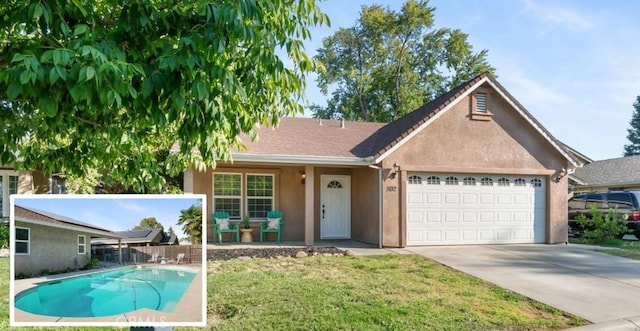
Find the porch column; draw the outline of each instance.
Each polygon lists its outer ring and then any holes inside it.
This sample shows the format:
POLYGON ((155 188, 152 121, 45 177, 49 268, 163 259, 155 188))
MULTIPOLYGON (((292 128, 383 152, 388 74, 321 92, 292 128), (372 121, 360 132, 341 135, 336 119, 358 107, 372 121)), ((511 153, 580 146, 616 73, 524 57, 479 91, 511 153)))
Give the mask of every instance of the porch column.
POLYGON ((305 223, 305 246, 314 246, 314 217, 315 213, 314 208, 314 166, 305 166, 305 223))
POLYGON ((119 260, 119 264, 122 264, 122 253, 121 240, 119 237, 118 242, 118 250, 119 260))
POLYGON ((183 177, 183 188, 184 193, 193 193, 194 183, 194 177, 193 168, 190 168, 184 172, 183 177))

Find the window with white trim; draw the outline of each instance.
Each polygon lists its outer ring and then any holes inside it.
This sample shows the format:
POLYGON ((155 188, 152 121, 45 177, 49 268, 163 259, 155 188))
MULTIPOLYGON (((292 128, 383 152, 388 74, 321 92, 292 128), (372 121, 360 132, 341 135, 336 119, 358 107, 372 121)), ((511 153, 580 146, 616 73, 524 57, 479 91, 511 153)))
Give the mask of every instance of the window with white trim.
POLYGON ((247 192, 246 190, 247 200, 247 208, 250 218, 266 218, 268 212, 273 210, 274 190, 274 176, 272 175, 246 174, 246 178, 247 192))
POLYGON ((15 228, 15 235, 14 239, 15 253, 17 255, 30 255, 30 228, 16 227, 15 228))
POLYGON ((535 178, 531 180, 531 182, 532 186, 537 187, 541 187, 542 185, 542 181, 539 179, 537 178, 535 178))
POLYGON ((457 185, 458 183, 458 178, 454 176, 450 176, 445 179, 445 184, 448 185, 457 185))
POLYGON ((436 176, 431 176, 427 178, 426 182, 430 185, 439 185, 440 183, 440 178, 436 176))
POLYGON ((499 178, 497 181, 498 186, 509 186, 510 182, 509 179, 502 177, 503 178, 499 178))
POLYGON ((78 254, 82 254, 80 255, 86 254, 86 236, 84 235, 78 235, 78 243, 77 241, 78 247, 78 254))
POLYGON ((221 211, 228 212, 231 218, 236 219, 240 219, 242 215, 242 174, 218 173, 214 173, 213 194, 213 207, 214 211, 221 211))
POLYGON ((9 210, 10 194, 18 194, 18 173, 14 171, 0 171, 0 216, 4 218, 9 217, 9 210))
POLYGON ((408 183, 411 184, 422 184, 422 177, 418 175, 413 175, 408 178, 408 183))
POLYGON ((516 178, 514 182, 515 186, 519 187, 523 187, 526 186, 526 180, 522 178, 516 178))
POLYGON ((472 177, 465 177, 463 181, 463 185, 468 186, 475 186, 476 184, 476 179, 472 177))
POLYGON ((485 177, 481 179, 481 186, 493 186, 493 181, 492 179, 488 177, 485 177))

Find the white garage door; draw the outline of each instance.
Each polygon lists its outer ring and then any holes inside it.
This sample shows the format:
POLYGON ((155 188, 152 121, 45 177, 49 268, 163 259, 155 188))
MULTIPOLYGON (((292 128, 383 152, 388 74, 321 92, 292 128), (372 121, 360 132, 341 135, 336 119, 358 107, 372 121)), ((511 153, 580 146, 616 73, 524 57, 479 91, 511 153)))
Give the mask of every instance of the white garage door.
POLYGON ((545 241, 545 190, 543 177, 520 176, 439 174, 410 174, 407 183, 407 245, 487 244, 492 243, 540 243, 545 241))

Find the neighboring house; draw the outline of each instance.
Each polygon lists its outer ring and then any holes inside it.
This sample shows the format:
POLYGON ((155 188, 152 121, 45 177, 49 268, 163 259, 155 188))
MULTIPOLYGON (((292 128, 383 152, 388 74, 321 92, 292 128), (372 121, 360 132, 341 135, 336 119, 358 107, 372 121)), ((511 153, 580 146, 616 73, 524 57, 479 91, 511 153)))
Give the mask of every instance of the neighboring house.
MULTIPOLYGON (((121 242, 124 247, 149 246, 168 245, 179 245, 177 235, 167 235, 161 228, 157 228, 153 229, 148 229, 114 232, 122 238, 121 242)), ((95 248, 108 247, 117 247, 118 243, 118 239, 108 238, 93 238, 90 245, 95 248)))
POLYGON ((46 184, 46 179, 37 171, 30 172, 24 171, 16 171, 13 167, 7 166, 0 166, 0 214, 4 222, 8 224, 10 209, 10 195, 15 194, 20 194, 43 193, 43 188, 46 184))
POLYGON ((586 164, 582 167, 575 170, 571 177, 571 181, 574 184, 573 193, 613 190, 640 190, 640 155, 610 159, 597 161, 586 164))
POLYGON ((43 211, 16 205, 14 210, 15 222, 14 246, 15 250, 15 275, 28 275, 42 272, 43 270, 52 271, 58 271, 68 269, 74 270, 84 267, 91 258, 91 250, 90 243, 92 237, 109 237, 117 240, 119 236, 111 231, 67 217, 43 211))
POLYGON ((233 163, 218 162, 217 167, 201 172, 194 169, 185 172, 184 183, 185 193, 207 193, 208 222, 208 242, 212 240, 211 211, 226 211, 238 221, 247 212, 254 221, 264 220, 269 209, 281 210, 284 215, 284 240, 304 240, 305 245, 313 245, 316 240, 349 239, 391 247, 423 245, 504 243, 558 243, 567 241, 567 174, 580 165, 554 137, 512 96, 492 76, 482 74, 390 124, 295 118, 283 118, 277 128, 261 128, 258 141, 246 142, 246 151, 233 152, 233 163))

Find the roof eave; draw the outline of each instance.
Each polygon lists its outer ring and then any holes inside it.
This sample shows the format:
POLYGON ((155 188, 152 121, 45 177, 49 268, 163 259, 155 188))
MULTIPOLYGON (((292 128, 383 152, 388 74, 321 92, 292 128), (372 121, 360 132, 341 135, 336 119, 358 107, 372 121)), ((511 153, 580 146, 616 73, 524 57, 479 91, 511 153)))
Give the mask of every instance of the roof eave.
POLYGON ((118 235, 104 231, 78 226, 73 226, 42 221, 16 216, 14 220, 26 223, 51 227, 75 231, 87 233, 101 236, 105 238, 121 239, 122 237, 118 235))
POLYGON ((415 136, 419 133, 425 128, 445 113, 451 108, 456 105, 458 101, 464 98, 470 94, 470 93, 490 79, 488 77, 484 77, 467 89, 456 98, 447 104, 444 108, 440 110, 432 117, 424 123, 414 130, 400 141, 382 154, 374 160, 373 164, 377 164, 381 162, 388 156, 394 152, 407 142, 411 140, 415 136))
POLYGON ((368 157, 363 158, 359 157, 346 157, 324 156, 313 156, 291 155, 263 154, 239 153, 232 153, 232 162, 254 162, 267 163, 290 164, 330 165, 357 166, 367 166, 373 164, 373 157, 368 157))
POLYGON ((577 168, 582 167, 583 164, 575 161, 567 152, 567 151, 558 144, 555 138, 552 137, 551 134, 542 129, 542 127, 531 117, 507 94, 505 94, 502 87, 495 84, 492 80, 487 77, 480 81, 484 81, 488 82, 509 104, 537 131, 572 165, 577 168))

